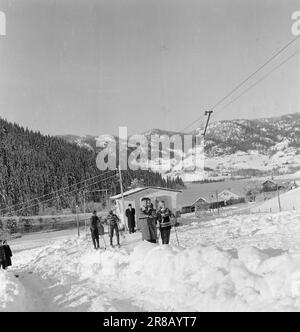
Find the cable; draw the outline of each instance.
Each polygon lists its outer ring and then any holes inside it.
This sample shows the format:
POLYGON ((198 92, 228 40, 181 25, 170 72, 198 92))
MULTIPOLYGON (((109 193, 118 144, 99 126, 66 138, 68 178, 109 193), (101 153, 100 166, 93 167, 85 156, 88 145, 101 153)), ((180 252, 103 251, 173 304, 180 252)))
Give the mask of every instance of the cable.
MULTIPOLYGON (((63 197, 67 195, 72 194, 72 193, 80 191, 79 187, 78 189, 71 191, 67 193, 56 196, 52 198, 46 200, 42 202, 43 204, 51 201, 58 198, 59 197, 63 197)), ((36 203, 29 206, 24 207, 16 211, 12 211, 15 213, 13 214, 16 214, 26 209, 28 209, 36 206, 40 204, 40 202, 38 203, 36 203)), ((115 177, 115 175, 110 177, 109 177, 93 183, 88 185, 89 186, 87 187, 92 186, 108 179, 115 177)))
MULTIPOLYGON (((240 88, 242 86, 247 82, 260 71, 264 68, 279 55, 284 51, 297 40, 300 36, 300 35, 293 39, 285 45, 278 51, 272 56, 263 64, 251 74, 241 82, 233 89, 213 105, 210 110, 213 110, 240 88)), ((193 122, 184 128, 183 131, 184 131, 195 123, 201 120, 205 116, 202 116, 193 121, 193 122)))
POLYGON ((268 77, 275 71, 281 67, 289 61, 294 57, 299 54, 300 54, 300 52, 299 50, 293 54, 285 60, 275 67, 259 80, 247 88, 244 92, 239 95, 234 99, 217 111, 214 113, 216 114, 223 110, 232 104, 245 94, 250 90, 260 83, 268 77))
MULTIPOLYGON (((78 187, 77 189, 64 194, 59 195, 47 200, 46 200, 42 202, 43 204, 58 198, 59 197, 63 197, 70 194, 81 190, 78 187)), ((36 206, 40 204, 40 202, 38 203, 36 203, 29 206, 24 207, 18 210, 13 210, 14 214, 16 214, 26 209, 28 209, 36 206)), ((101 180, 88 185, 87 187, 89 187, 102 182, 103 181, 107 180, 116 176, 117 175, 113 175, 113 176, 108 177, 104 179, 101 179, 101 180)))
POLYGON ((292 44, 300 37, 300 35, 296 37, 284 46, 277 52, 272 56, 262 65, 245 79, 240 83, 232 90, 226 95, 217 102, 212 108, 213 109, 220 105, 222 102, 230 96, 255 75, 265 67, 292 44))
POLYGON ((31 199, 25 202, 15 204, 5 208, 0 209, 0 212, 13 208, 20 205, 26 204, 37 199, 40 199, 57 193, 61 191, 63 191, 77 185, 82 184, 90 180, 92 180, 101 176, 103 176, 111 172, 115 172, 115 170, 111 170, 104 173, 81 181, 73 184, 67 187, 62 188, 53 192, 31 199))

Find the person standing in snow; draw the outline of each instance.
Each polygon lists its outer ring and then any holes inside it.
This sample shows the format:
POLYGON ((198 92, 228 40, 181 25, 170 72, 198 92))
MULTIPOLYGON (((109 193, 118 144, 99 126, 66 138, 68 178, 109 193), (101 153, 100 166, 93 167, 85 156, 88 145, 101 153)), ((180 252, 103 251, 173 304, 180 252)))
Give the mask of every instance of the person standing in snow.
POLYGON ((97 213, 98 212, 94 211, 90 221, 90 227, 91 235, 94 247, 96 250, 99 249, 99 233, 98 224, 100 221, 97 215, 97 213))
POLYGON ((173 214, 169 209, 165 207, 165 203, 163 200, 161 203, 160 201, 160 206, 157 212, 157 219, 160 232, 162 241, 162 244, 169 244, 170 240, 170 235, 172 226, 171 217, 173 214))
POLYGON ((142 234, 142 239, 149 242, 153 243, 157 243, 157 239, 156 218, 156 212, 150 199, 145 197, 142 201, 143 205, 141 209, 140 226, 142 234))
POLYGON ((126 209, 126 216, 128 221, 128 225, 129 231, 130 234, 135 232, 135 209, 131 207, 133 206, 130 204, 128 205, 128 209, 126 209))
POLYGON ((6 239, 4 242, 3 240, 3 245, 6 257, 6 266, 5 268, 9 267, 7 266, 12 266, 12 260, 11 262, 12 252, 10 246, 8 245, 6 239))
POLYGON ((5 269, 6 269, 7 259, 5 249, 3 244, 3 240, 0 240, 0 268, 5 269))
POLYGON ((118 224, 120 220, 118 216, 111 210, 109 213, 109 215, 107 217, 107 221, 109 226, 110 242, 111 247, 113 247, 113 239, 114 233, 116 233, 117 241, 117 245, 120 246, 120 240, 118 224))

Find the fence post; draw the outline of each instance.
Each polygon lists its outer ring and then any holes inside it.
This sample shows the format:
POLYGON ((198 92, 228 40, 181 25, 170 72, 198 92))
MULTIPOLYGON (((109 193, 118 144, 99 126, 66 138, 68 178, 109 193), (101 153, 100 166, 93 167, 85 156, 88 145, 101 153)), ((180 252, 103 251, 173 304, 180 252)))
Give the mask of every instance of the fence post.
POLYGON ((277 183, 277 193, 278 199, 279 211, 282 212, 281 201, 280 200, 280 196, 279 187, 277 183))

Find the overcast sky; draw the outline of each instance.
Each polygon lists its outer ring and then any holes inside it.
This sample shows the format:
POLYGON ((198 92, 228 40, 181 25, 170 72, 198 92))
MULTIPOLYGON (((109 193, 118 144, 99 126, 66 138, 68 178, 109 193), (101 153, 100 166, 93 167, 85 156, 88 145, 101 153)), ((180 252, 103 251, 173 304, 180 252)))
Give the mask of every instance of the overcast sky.
MULTIPOLYGON (((46 134, 91 134, 116 133, 119 126, 127 126, 130 133, 141 132, 153 128, 180 130, 204 112, 278 50, 293 38, 291 31, 291 13, 300 9, 299 0, 87 0, 0 0, 0 10, 6 12, 7 24, 7 37, 0 37, 0 116, 46 134)), ((216 115, 213 120, 270 116, 300 111, 300 55, 297 55, 232 105, 216 115)), ((249 86, 286 58, 300 49, 299 40, 252 81, 249 86)))

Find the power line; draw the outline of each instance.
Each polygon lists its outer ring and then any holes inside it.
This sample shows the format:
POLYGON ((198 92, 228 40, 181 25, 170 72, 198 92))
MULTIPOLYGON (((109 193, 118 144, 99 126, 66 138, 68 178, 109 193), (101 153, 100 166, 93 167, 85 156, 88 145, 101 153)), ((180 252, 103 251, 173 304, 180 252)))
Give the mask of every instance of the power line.
POLYGON ((244 95, 253 88, 263 81, 273 73, 289 61, 295 56, 300 54, 300 52, 299 50, 293 54, 278 65, 275 67, 265 75, 259 80, 250 86, 244 91, 240 94, 234 99, 217 111, 215 111, 215 114, 220 112, 225 109, 236 101, 244 95))
POLYGON ((300 35, 293 39, 285 45, 278 51, 272 56, 262 65, 245 79, 240 83, 232 90, 226 95, 217 102, 212 108, 213 109, 220 105, 221 103, 235 92, 243 85, 247 82, 255 75, 264 68, 279 55, 284 51, 297 40, 300 36, 300 35))
MULTIPOLYGON (((43 204, 51 201, 60 197, 63 197, 71 194, 75 192, 78 192, 82 189, 77 188, 77 189, 71 191, 57 196, 53 197, 42 202, 43 204)), ((15 214, 24 210, 27 209, 34 207, 40 204, 40 202, 38 203, 36 203, 29 206, 24 207, 16 211, 13 211, 15 214)), ((113 175, 113 176, 108 177, 104 179, 101 179, 101 180, 88 185, 87 187, 89 187, 99 183, 103 181, 107 180, 116 176, 117 175, 113 175)))
MULTIPOLYGON (((64 194, 59 195, 46 200, 42 202, 43 204, 51 201, 58 198, 58 197, 62 197, 73 193, 76 192, 80 191, 82 189, 77 188, 77 189, 64 194)), ((40 202, 38 203, 36 203, 29 206, 24 207, 18 210, 13 211, 14 214, 17 214, 22 211, 26 209, 28 209, 36 206, 40 204, 40 202)), ((109 179, 116 177, 116 175, 112 175, 114 176, 111 176, 88 185, 85 187, 89 187, 97 184, 109 179)), ((26 204, 25 202, 24 204, 26 204)))
MULTIPOLYGON (((300 35, 299 35, 286 44, 278 51, 273 55, 265 62, 252 73, 248 76, 233 89, 218 101, 209 109, 213 110, 229 97, 247 82, 259 72, 263 69, 279 55, 283 52, 291 45, 300 37, 300 35)), ((181 131, 185 131, 188 128, 195 124, 197 122, 202 120, 205 116, 204 114, 203 116, 199 117, 188 125, 181 131)))
POLYGON ((83 180, 79 182, 77 182, 67 187, 64 187, 51 193, 36 197, 25 202, 18 203, 5 208, 0 209, 0 212, 25 204, 30 203, 28 202, 34 201, 38 199, 44 198, 50 195, 53 195, 57 193, 71 188, 80 184, 83 184, 90 180, 92 180, 101 176, 103 176, 111 172, 115 172, 115 170, 111 170, 102 174, 83 180))

